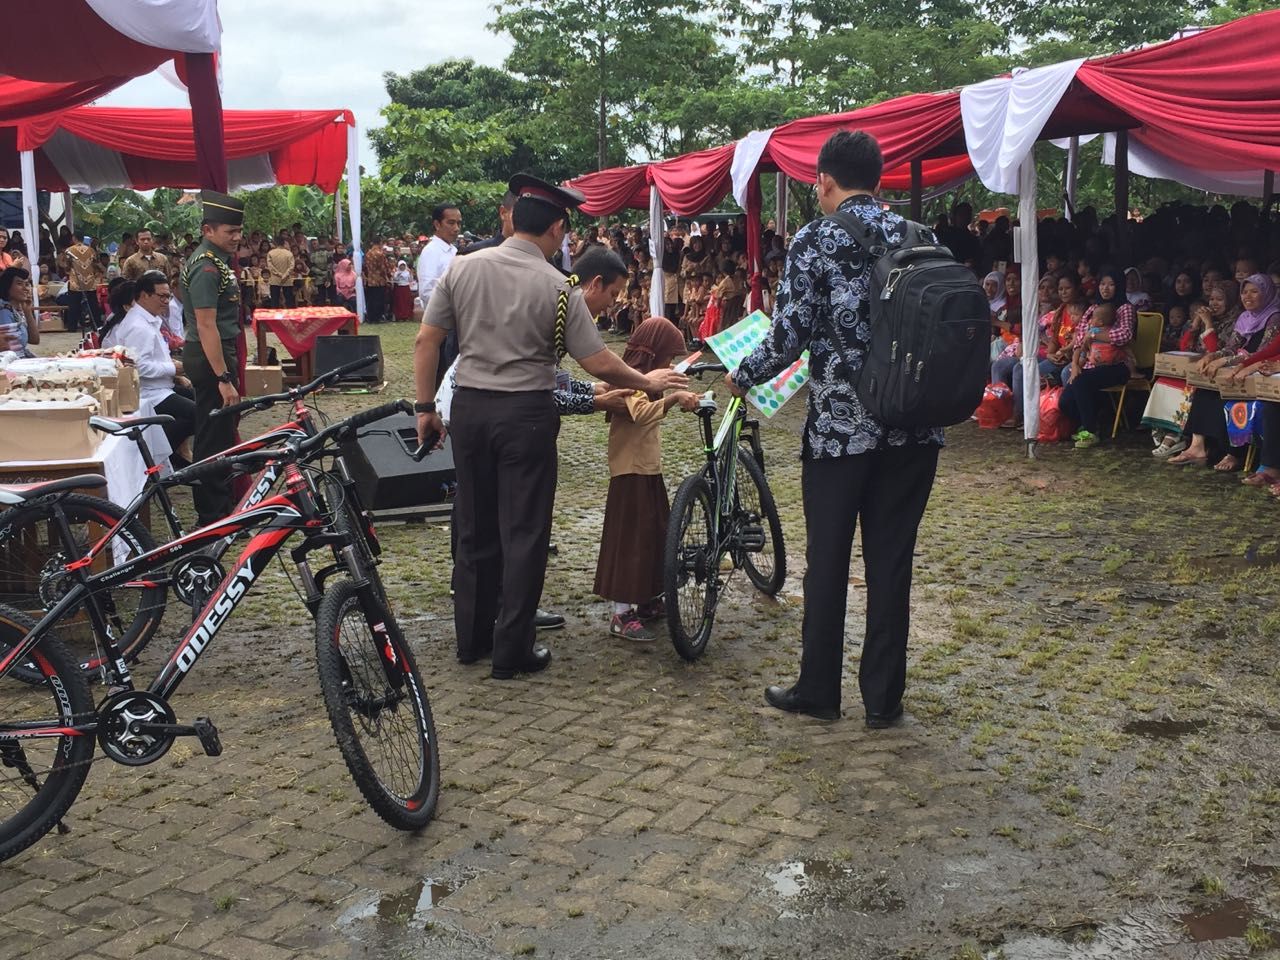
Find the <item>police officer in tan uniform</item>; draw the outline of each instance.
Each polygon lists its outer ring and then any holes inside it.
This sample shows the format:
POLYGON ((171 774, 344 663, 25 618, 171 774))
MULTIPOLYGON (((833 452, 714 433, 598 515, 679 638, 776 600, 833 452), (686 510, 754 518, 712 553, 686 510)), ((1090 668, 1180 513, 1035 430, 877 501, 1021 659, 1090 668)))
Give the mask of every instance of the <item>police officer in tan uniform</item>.
POLYGON ((552 661, 549 649, 534 646, 534 618, 544 582, 557 476, 556 440, 560 419, 551 394, 556 386, 557 342, 593 377, 617 387, 658 392, 685 384, 688 379, 668 368, 643 376, 606 348, 579 291, 570 292, 558 337, 557 312, 566 278, 547 261, 560 247, 569 225, 568 213, 585 200, 581 193, 522 174, 511 180, 513 236, 500 246, 455 259, 434 290, 414 346, 419 440, 445 431, 434 405, 439 349, 449 331, 458 333, 459 357, 450 426, 458 481, 454 514, 459 538, 454 574, 456 638, 459 660, 470 664, 492 653, 492 676, 497 680, 542 670, 552 661))

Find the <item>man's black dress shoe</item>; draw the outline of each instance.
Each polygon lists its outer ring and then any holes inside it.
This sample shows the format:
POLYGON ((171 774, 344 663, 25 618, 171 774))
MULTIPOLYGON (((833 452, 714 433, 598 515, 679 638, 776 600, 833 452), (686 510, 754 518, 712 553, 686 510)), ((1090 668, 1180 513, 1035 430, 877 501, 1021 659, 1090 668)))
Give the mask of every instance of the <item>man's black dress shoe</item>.
POLYGON ((536 630, 551 630, 563 628, 566 622, 565 617, 556 613, 546 611, 539 608, 536 612, 534 624, 536 630))
POLYGON ((903 708, 900 702, 893 710, 887 713, 881 714, 869 712, 866 715, 866 727, 873 729, 884 729, 896 725, 903 715, 903 708))
POLYGON ((530 674, 539 672, 547 668, 552 660, 552 655, 550 650, 544 647, 535 647, 523 663, 513 667, 500 667, 495 665, 492 670, 492 678, 498 680, 509 680, 520 674, 530 674))
POLYGON ((774 685, 766 688, 765 699, 772 706, 783 711, 795 713, 802 713, 823 720, 836 720, 840 718, 841 714, 838 707, 826 707, 811 703, 798 696, 794 687, 788 688, 774 685))
POLYGON ((484 659, 491 657, 493 651, 491 650, 472 652, 465 655, 458 653, 458 662, 463 665, 472 665, 484 659))

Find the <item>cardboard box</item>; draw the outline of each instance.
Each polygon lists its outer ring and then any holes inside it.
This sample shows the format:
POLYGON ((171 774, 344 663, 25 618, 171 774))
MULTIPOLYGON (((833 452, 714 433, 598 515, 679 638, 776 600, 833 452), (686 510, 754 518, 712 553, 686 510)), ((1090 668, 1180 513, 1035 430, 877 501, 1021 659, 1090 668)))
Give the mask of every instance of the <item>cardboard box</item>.
POLYGON ((1252 398, 1247 381, 1232 381, 1227 375, 1227 371, 1219 371, 1215 378, 1220 396, 1225 400, 1246 400, 1252 398))
POLYGON ((1218 386, 1213 377, 1200 374, 1194 368, 1188 372, 1185 378, 1188 384, 1193 387, 1217 390, 1218 386))
POLYGON ((4 437, 3 456, 6 461, 35 461, 89 459, 95 455, 102 435, 90 428, 87 420, 100 411, 91 406, 59 402, 24 404, 10 402, 0 404, 0 437, 4 437))
POLYGON ((1280 402, 1280 374, 1267 376, 1256 374, 1249 376, 1246 380, 1251 396, 1258 399, 1280 402))
POLYGON ((140 404, 140 382, 137 367, 122 367, 117 378, 117 382, 114 388, 119 409, 122 413, 133 413, 137 411, 140 404))
POLYGON ((1199 358, 1200 354, 1177 352, 1169 353, 1158 353, 1155 358, 1154 372, 1158 376, 1168 376, 1185 380, 1199 358))
POLYGON ((283 370, 281 366, 262 366, 250 364, 245 367, 245 388, 247 397, 255 397, 283 392, 283 370))

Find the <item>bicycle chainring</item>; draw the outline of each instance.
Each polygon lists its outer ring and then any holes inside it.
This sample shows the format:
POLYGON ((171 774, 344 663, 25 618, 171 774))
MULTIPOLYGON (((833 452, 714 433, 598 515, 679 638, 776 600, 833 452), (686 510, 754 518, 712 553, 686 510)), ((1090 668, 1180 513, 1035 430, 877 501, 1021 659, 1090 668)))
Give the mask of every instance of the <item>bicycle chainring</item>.
POLYGON ((197 554, 175 564, 171 576, 174 593, 182 603, 188 606, 201 606, 205 603, 225 577, 225 571, 217 560, 202 554, 197 554))
POLYGON ((98 741, 105 755, 116 762, 130 766, 141 766, 155 761, 168 752, 175 739, 173 734, 141 731, 137 729, 139 724, 153 723, 174 724, 176 719, 171 707, 160 696, 144 691, 123 691, 106 698, 98 708, 98 741))

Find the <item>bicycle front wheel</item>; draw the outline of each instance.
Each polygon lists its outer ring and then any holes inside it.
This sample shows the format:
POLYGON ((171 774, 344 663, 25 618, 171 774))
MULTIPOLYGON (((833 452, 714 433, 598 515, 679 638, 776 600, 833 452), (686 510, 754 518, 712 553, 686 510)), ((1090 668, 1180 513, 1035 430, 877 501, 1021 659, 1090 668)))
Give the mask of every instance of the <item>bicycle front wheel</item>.
POLYGON ((714 536, 714 507, 709 486, 702 475, 686 478, 679 488, 673 501, 664 553, 663 585, 669 634, 676 650, 686 660, 697 660, 704 652, 712 629, 718 595, 718 559, 714 536))
MULTIPOLYGON (((80 558, 124 517, 124 511, 109 500, 72 493, 57 501, 71 529, 73 543, 69 548, 60 535, 53 504, 20 504, 0 513, 0 601, 39 619, 70 589, 74 581, 65 566, 80 558)), ((116 641, 127 660, 135 660, 157 630, 165 612, 167 592, 163 584, 115 588, 110 592, 124 632, 116 641)), ((104 655, 83 604, 69 611, 60 624, 59 638, 90 675, 101 666, 104 655)), ((100 553, 95 569, 118 565, 155 548, 154 538, 137 517, 116 532, 100 553)), ((43 681, 42 672, 32 663, 17 665, 12 674, 33 684, 43 681)))
POLYGON ((346 578, 327 589, 316 615, 316 649, 322 693, 339 748, 360 791, 379 817, 400 830, 419 830, 433 819, 439 791, 439 764, 437 739, 427 696, 410 650, 388 609, 367 609, 357 587, 346 578))
POLYGON ((762 470, 750 451, 740 446, 737 452, 736 481, 738 500, 738 531, 740 540, 744 543, 742 554, 744 566, 749 579, 759 591, 774 597, 782 588, 786 575, 786 560, 782 529, 775 502, 762 470))
MULTIPOLYGON (((30 661, 41 677, 38 684, 16 678, 11 673, 0 678, 0 862, 16 855, 46 835, 67 812, 84 783, 94 750, 94 737, 67 732, 59 736, 31 737, 32 729, 69 730, 75 723, 84 723, 95 714, 86 679, 74 659, 56 639, 46 638, 31 652, 30 661), (9 735, 21 729, 27 736, 9 735)), ((0 606, 0 660, 35 627, 35 621, 12 607, 0 606)))
POLYGON ((370 582, 379 598, 390 609, 389 599, 378 568, 379 564, 370 544, 366 520, 338 478, 330 473, 324 476, 324 496, 335 528, 351 538, 362 573, 370 582))

